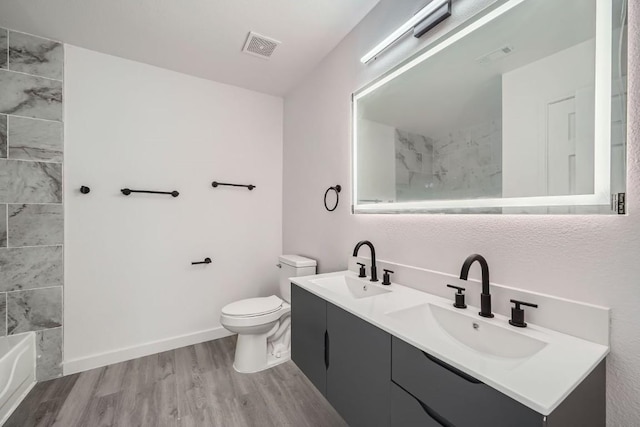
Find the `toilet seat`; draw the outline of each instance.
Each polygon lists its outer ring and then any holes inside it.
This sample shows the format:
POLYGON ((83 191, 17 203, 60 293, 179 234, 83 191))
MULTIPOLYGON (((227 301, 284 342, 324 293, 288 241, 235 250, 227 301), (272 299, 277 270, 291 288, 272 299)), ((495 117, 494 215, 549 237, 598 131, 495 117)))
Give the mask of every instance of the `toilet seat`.
POLYGON ((237 301, 226 306, 222 310, 220 317, 222 326, 239 327, 255 327, 279 320, 283 316, 291 312, 291 305, 276 296, 263 298, 254 298, 237 301), (262 313, 251 313, 251 311, 262 311, 262 313), (237 314, 226 314, 228 313, 239 313, 237 314))
POLYGON ((253 317, 267 315, 279 311, 285 301, 274 295, 267 297, 245 299, 231 303, 222 308, 222 314, 227 316, 238 317, 253 317))

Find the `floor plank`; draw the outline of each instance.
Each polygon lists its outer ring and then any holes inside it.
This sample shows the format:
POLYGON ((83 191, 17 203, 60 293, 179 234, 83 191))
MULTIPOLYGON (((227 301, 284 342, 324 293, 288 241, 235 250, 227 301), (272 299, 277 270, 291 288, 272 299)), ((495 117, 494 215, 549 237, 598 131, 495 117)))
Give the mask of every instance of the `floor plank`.
POLYGON ((232 368, 236 338, 228 337, 222 339, 177 349, 68 376, 37 384, 6 423, 5 427, 114 427, 148 426, 155 427, 342 427, 347 425, 295 365, 290 361, 263 372, 252 374, 240 374, 232 368))

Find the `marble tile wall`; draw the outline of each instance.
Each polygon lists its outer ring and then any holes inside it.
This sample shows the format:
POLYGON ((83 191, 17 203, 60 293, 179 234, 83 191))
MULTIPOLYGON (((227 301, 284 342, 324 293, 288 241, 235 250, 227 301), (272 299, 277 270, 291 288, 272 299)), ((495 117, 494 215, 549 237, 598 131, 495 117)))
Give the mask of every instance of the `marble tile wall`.
POLYGON ((8 133, 7 124, 7 115, 0 115, 0 158, 7 158, 7 151, 8 147, 7 142, 8 133))
MULTIPOLYGON (((63 158, 63 130, 61 122, 37 120, 12 116, 8 118, 8 129, 6 132, 7 136, 11 141, 9 148, 11 154, 10 159, 16 159, 53 162, 62 162, 63 158)), ((0 133, 2 128, 2 121, 0 118, 0 133)))
POLYGON ((395 133, 396 172, 396 199, 400 202, 404 201, 493 197, 501 197, 502 191, 501 120, 497 119, 490 122, 466 128, 453 130, 444 135, 425 136, 397 129, 395 133))
POLYGON ((8 44, 9 48, 8 69, 36 76, 44 77, 61 81, 63 78, 63 47, 61 43, 56 42, 22 33, 12 32, 11 31, 8 44))
POLYGON ((8 57, 8 30, 0 28, 0 69, 3 69, 7 67, 8 57))
POLYGON ((10 204, 8 207, 7 235, 8 247, 13 248, 27 246, 60 245, 63 243, 63 209, 62 205, 56 204, 10 204))
POLYGON ((6 308, 6 293, 0 293, 0 336, 5 336, 6 334, 6 313, 7 315, 6 308))
POLYGON ((0 249, 7 247, 7 204, 0 204, 0 249))
POLYGON ((50 377, 52 372, 58 372, 60 369, 60 362, 62 359, 62 344, 63 342, 62 327, 47 329, 41 330, 36 332, 36 347, 38 364, 36 374, 37 378, 46 378, 50 377))
POLYGON ((6 160, 0 159, 0 200, 10 203, 62 203, 62 164, 56 163, 50 163, 15 160, 6 160))
POLYGON ((63 159, 63 45, 53 41, 0 28, 0 336, 35 332, 37 345, 37 379, 41 381, 62 376, 63 310, 63 194, 62 181, 63 159))
POLYGON ((9 248, 0 252, 0 292, 7 292, 63 285, 63 255, 62 246, 44 246, 38 247, 9 248))

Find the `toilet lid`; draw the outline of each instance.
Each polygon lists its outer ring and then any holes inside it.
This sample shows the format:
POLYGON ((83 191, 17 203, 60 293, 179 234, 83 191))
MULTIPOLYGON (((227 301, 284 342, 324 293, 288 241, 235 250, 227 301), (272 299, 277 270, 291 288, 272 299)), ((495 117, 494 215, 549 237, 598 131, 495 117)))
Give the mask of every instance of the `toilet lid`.
POLYGON ((279 310, 282 306, 283 300, 274 295, 268 297, 254 298, 246 299, 234 302, 222 308, 222 313, 229 316, 248 317, 268 314, 279 310))

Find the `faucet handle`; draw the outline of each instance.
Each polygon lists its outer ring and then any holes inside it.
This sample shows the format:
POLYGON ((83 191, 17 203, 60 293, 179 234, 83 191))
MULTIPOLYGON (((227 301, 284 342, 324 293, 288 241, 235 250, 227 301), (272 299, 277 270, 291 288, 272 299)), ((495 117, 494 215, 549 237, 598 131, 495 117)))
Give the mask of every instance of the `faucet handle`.
POLYGON ((390 273, 394 273, 395 272, 387 269, 383 269, 384 272, 383 277, 382 285, 389 285, 391 284, 390 279, 390 273))
POLYGON ((450 288, 455 289, 458 291, 455 295, 455 303, 452 305, 456 308, 463 309, 467 308, 467 306, 465 302, 465 295, 463 292, 467 289, 449 284, 445 285, 450 288))
POLYGON ((358 263, 360 262, 356 263, 360 266, 359 271, 359 275, 358 277, 362 278, 366 277, 365 263, 358 263))
POLYGON ((512 318, 508 321, 512 326, 524 328, 528 325, 525 321, 525 313, 521 306, 526 306, 534 308, 538 308, 537 304, 530 303, 517 300, 511 299, 510 302, 516 305, 511 310, 512 314, 512 318))

